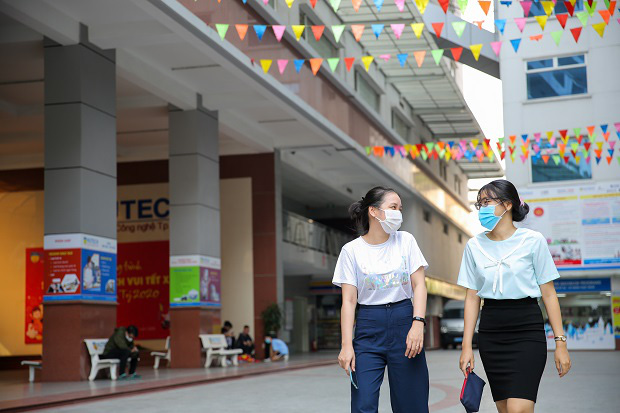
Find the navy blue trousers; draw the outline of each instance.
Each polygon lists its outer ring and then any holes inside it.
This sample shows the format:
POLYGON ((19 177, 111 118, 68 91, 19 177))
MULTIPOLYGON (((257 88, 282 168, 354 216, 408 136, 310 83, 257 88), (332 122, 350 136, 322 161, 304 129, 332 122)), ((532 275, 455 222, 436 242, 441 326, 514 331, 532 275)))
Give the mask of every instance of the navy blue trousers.
POLYGON ((356 370, 353 376, 358 386, 358 390, 351 385, 352 396, 351 411, 355 413, 378 413, 379 393, 384 376, 385 367, 387 366, 392 410, 395 413, 428 413, 429 377, 424 350, 418 355, 410 359, 405 356, 407 335, 413 323, 413 306, 409 299, 397 303, 374 306, 360 305, 356 321, 355 336, 353 342, 356 360, 355 364, 356 370))

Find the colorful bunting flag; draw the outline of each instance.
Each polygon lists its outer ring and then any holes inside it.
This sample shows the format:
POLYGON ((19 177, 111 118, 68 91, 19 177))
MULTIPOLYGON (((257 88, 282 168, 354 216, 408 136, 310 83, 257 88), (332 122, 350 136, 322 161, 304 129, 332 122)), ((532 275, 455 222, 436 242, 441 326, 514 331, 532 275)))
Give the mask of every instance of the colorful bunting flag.
POLYGON ((345 65, 347 69, 347 71, 350 71, 354 63, 355 59, 356 58, 350 57, 346 57, 344 58, 345 62, 345 65))
POLYGON ((336 43, 339 43, 341 37, 346 27, 346 25, 333 25, 331 26, 333 35, 336 43))
POLYGON ((419 68, 420 67, 421 67, 423 63, 426 54, 426 50, 421 50, 423 51, 414 51, 413 54, 419 68))
POLYGON ((450 1, 451 0, 438 0, 440 6, 444 12, 444 14, 447 14, 448 9, 450 1))
POLYGON ((495 24, 498 29, 503 36, 505 28, 506 23, 506 19, 496 19, 495 22, 495 24))
POLYGON ((266 25, 254 25, 253 27, 258 38, 261 42, 267 27, 266 25))
POLYGON ((465 29, 467 22, 463 21, 454 21, 456 22, 452 22, 452 26, 455 32, 459 38, 461 37, 465 29))
POLYGON ((434 22, 436 23, 432 23, 433 30, 434 30, 437 37, 440 37, 444 24, 443 22, 434 22))
POLYGON ((497 57, 498 56, 499 56, 501 48, 502 42, 503 41, 493 41, 495 42, 491 42, 491 46, 497 57))
POLYGON ((340 60, 340 58, 327 58, 328 64, 332 72, 335 72, 336 69, 340 60))
POLYGON ((577 43, 581 33, 582 29, 582 27, 578 27, 574 28, 571 28, 570 30, 576 43, 577 43))
POLYGON ((529 16, 529 13, 532 5, 532 1, 521 1, 520 3, 522 7, 524 12, 524 16, 527 17, 529 16))
POLYGON ((276 38, 278 42, 280 42, 282 38, 286 28, 286 26, 282 25, 276 25, 272 26, 272 29, 276 38))
POLYGON ((359 42, 360 41, 364 31, 365 27, 365 25, 361 24, 356 24, 350 26, 356 40, 357 41, 359 42))
POLYGON ((481 0, 479 2, 479 4, 485 15, 489 15, 488 14, 490 7, 491 1, 487 1, 481 0))
POLYGON ((556 14, 556 17, 562 28, 565 29, 566 21, 567 23, 568 14, 566 13, 559 13, 561 14, 556 14))
POLYGON ((289 62, 289 60, 287 59, 278 59, 277 62, 278 68, 281 75, 283 74, 289 62))
MULTIPOLYGON (((359 12, 359 9, 361 5, 362 1, 363 0, 352 0, 352 4, 355 11, 355 12, 359 12)), ((315 1, 317 0, 313 0, 315 1)))
POLYGON ((479 59, 479 58, 483 44, 478 44, 474 45, 470 45, 470 49, 476 61, 480 60, 479 59))
POLYGON ((325 27, 324 25, 313 25, 311 27, 314 37, 317 42, 319 42, 323 34, 325 27))
POLYGON ((463 47, 458 47, 454 48, 450 48, 452 55, 454 60, 458 62, 461 56, 463 49, 463 47))
POLYGON ((380 13, 383 4, 384 2, 384 0, 374 0, 374 3, 377 8, 377 9, 380 13))
POLYGON ((430 51, 435 61, 436 65, 439 65, 441 57, 442 57, 444 53, 444 49, 435 49, 430 51))
POLYGON ((384 24, 372 24, 371 26, 372 30, 376 37, 376 39, 379 39, 379 37, 384 27, 384 24))
POLYGON ((247 24, 236 24, 235 27, 237 31, 239 37, 241 41, 243 41, 246 35, 249 28, 249 25, 247 24))
POLYGON ((363 56, 361 59, 366 70, 368 73, 370 65, 373 61, 374 60, 374 56, 363 56))
POLYGON ((515 52, 515 54, 518 50, 521 40, 521 38, 516 38, 518 39, 511 39, 510 41, 512 45, 515 52))
POLYGON ((538 22, 542 30, 544 31, 548 18, 548 16, 544 15, 546 16, 535 16, 536 21, 538 22))
POLYGON ((335 13, 336 12, 337 12, 339 8, 341 1, 342 0, 330 0, 330 3, 335 13))
POLYGON ((299 41, 305 29, 305 25, 292 25, 292 29, 296 37, 297 41, 299 41))
MULTIPOLYGON (((605 28, 607 25, 606 23, 602 22, 601 23, 597 23, 592 25, 592 27, 600 36, 602 38, 604 34, 605 28)), ((594 3, 596 3, 595 1, 594 3)))
POLYGON ((295 68, 297 73, 300 73, 300 71, 305 61, 304 59, 295 59, 294 62, 295 68))
POLYGON ((226 34, 229 27, 229 24, 216 24, 216 29, 222 41, 223 40, 224 40, 226 34))
POLYGON ((405 27, 405 24, 391 24, 390 26, 393 32, 396 39, 400 39, 405 27))
POLYGON ((551 32, 551 36, 556 44, 558 46, 559 46, 561 37, 564 32, 563 30, 559 30, 557 31, 551 32))
POLYGON ((309 59, 310 64, 313 75, 317 76, 316 75, 323 61, 323 59, 321 58, 313 58, 309 59))
POLYGON ((522 34, 527 21, 527 18, 523 17, 521 18, 515 18, 514 21, 522 34))
POLYGON ((270 59, 261 59, 260 62, 260 64, 264 72, 264 73, 268 73, 270 66, 271 68, 272 60, 270 59))
POLYGON ((419 40, 422 32, 424 28, 424 23, 412 23, 411 26, 414 33, 419 40))
POLYGON ((415 3, 419 10, 420 14, 422 14, 423 15, 426 9, 429 2, 429 0, 415 0, 415 3))

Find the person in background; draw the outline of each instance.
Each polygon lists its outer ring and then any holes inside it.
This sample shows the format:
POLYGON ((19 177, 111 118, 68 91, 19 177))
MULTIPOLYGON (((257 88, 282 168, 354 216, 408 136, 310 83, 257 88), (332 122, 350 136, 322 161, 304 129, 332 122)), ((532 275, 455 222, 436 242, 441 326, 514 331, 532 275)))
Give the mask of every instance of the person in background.
POLYGON ((138 349, 133 340, 138 337, 138 328, 132 324, 127 327, 120 327, 116 328, 106 344, 101 359, 120 359, 119 372, 120 374, 119 379, 136 379, 141 377, 135 373, 138 361, 138 349), (127 359, 130 359, 129 373, 126 374, 127 359))
POLYGON ((288 358, 289 352, 288 346, 286 344, 283 340, 273 337, 269 336, 265 336, 265 343, 270 344, 269 357, 265 359, 265 362, 274 361, 286 360, 288 358))
POLYGON ((226 339, 227 345, 227 349, 231 349, 235 348, 235 340, 234 335, 233 326, 231 322, 227 320, 228 321, 225 321, 223 326, 221 330, 221 334, 224 334, 226 339))
POLYGON ((252 338, 249 333, 251 328, 247 325, 245 325, 237 340, 237 344, 238 348, 242 349, 243 354, 252 355, 254 352, 254 344, 252 338))

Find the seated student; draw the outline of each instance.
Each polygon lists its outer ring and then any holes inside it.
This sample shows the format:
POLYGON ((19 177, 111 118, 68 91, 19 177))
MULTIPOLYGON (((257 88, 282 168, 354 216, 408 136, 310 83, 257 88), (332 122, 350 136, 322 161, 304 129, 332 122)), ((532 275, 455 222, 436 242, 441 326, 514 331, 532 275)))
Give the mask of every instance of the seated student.
POLYGON ((224 334, 226 339, 227 345, 227 349, 231 349, 235 348, 235 341, 233 327, 232 323, 229 321, 225 321, 223 326, 221 329, 221 334, 224 334))
POLYGON ((254 352, 254 344, 252 338, 249 334, 250 328, 249 326, 245 325, 243 329, 242 333, 240 333, 236 343, 238 347, 243 350, 243 354, 252 355, 254 352))
POLYGON ((119 372, 119 379, 121 380, 129 378, 134 380, 141 377, 135 373, 138 360, 138 349, 133 341, 138 335, 138 330, 136 326, 131 325, 127 327, 120 327, 116 328, 106 344, 101 359, 120 359, 119 372), (128 359, 130 360, 129 376, 125 372, 128 359))
POLYGON ((264 361, 275 361, 284 360, 285 356, 289 356, 289 351, 288 347, 286 343, 280 339, 266 335, 265 339, 265 343, 270 344, 270 353, 269 358, 264 361))

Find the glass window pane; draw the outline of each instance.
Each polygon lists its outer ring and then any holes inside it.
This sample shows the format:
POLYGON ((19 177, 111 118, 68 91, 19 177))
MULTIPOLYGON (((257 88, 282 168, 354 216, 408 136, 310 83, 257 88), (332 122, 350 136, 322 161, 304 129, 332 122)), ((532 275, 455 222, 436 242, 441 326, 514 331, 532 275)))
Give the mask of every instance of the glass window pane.
POLYGON ((562 66, 578 64, 584 64, 585 60, 584 55, 574 55, 576 56, 559 57, 558 60, 558 66, 562 66))
POLYGON ((572 180, 591 179, 592 175, 591 168, 591 163, 586 163, 585 159, 582 158, 578 165, 572 157, 567 164, 563 159, 556 165, 553 159, 549 159, 546 165, 540 157, 533 158, 531 162, 532 178, 532 182, 542 182, 557 181, 572 180))
POLYGON ((402 138, 407 139, 408 137, 409 128, 406 122, 399 117, 395 112, 392 112, 392 126, 396 133, 402 137, 402 138))
POLYGON ((535 99, 548 97, 574 95, 587 93, 587 86, 586 67, 577 67, 577 68, 558 70, 527 74, 527 83, 528 99, 535 99))
POLYGON ((553 60, 551 59, 543 59, 545 60, 541 60, 531 61, 527 62, 527 69, 530 70, 553 67, 553 60))
POLYGON ((356 89, 360 95, 362 99, 366 102, 377 112, 379 108, 379 96, 377 93, 361 74, 360 72, 356 72, 356 89))

